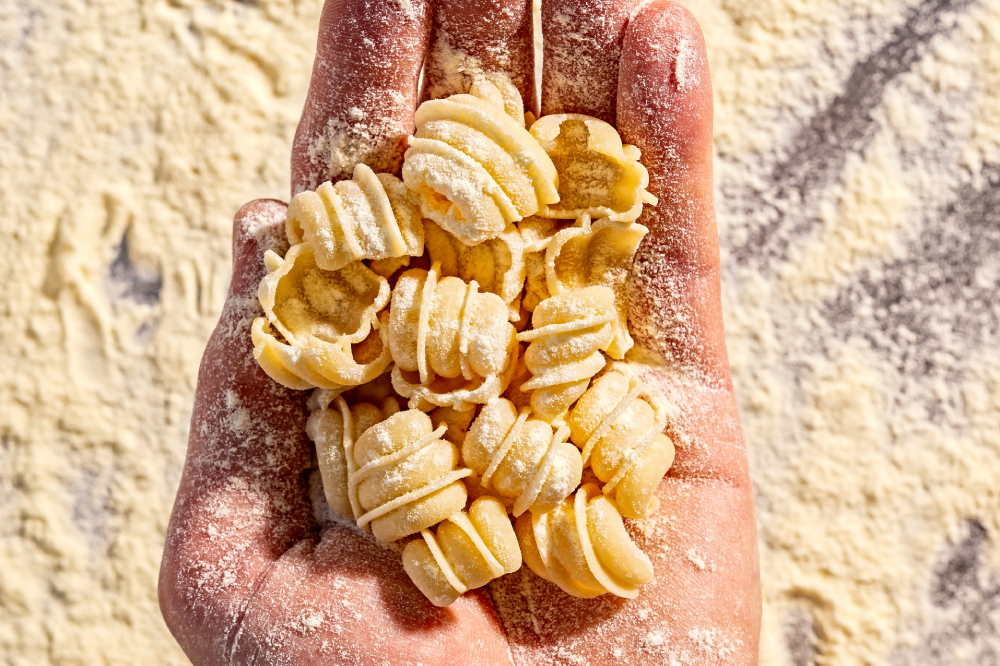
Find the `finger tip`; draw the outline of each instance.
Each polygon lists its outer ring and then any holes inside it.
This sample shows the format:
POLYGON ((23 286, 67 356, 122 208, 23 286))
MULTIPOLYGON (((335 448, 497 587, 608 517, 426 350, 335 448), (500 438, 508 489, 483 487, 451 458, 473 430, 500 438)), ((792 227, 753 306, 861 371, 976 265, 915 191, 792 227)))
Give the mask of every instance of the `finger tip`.
POLYGON ((263 264, 263 256, 266 251, 273 250, 283 255, 288 245, 285 233, 285 213, 288 205, 276 199, 258 199, 250 202, 241 207, 234 218, 232 236, 233 274, 230 293, 244 293, 249 283, 254 289, 264 271, 263 264))

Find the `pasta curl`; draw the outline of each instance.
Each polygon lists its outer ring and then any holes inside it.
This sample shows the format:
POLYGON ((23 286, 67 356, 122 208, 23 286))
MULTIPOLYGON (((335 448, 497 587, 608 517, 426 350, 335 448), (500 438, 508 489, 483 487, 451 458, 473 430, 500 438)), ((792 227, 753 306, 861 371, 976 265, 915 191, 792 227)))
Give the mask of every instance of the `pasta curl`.
POLYGON ((517 320, 519 316, 518 300, 525 280, 524 244, 517 228, 510 224, 497 237, 471 247, 464 244, 432 222, 426 222, 425 227, 426 249, 430 262, 440 264, 440 276, 456 276, 467 282, 475 281, 482 291, 498 295, 507 305, 510 320, 517 320))
POLYGON ((355 167, 352 180, 332 184, 326 181, 314 191, 303 191, 291 199, 286 215, 286 234, 291 245, 305 241, 313 246, 317 266, 328 271, 337 270, 356 260, 381 260, 406 256, 420 256, 423 252, 423 225, 417 197, 408 191, 399 179, 389 174, 375 174, 367 165, 359 164, 355 167))
POLYGON ((479 81, 468 94, 453 95, 445 99, 429 100, 420 105, 415 114, 416 131, 404 156, 402 175, 406 185, 420 196, 422 213, 467 245, 474 245, 496 237, 511 223, 535 213, 542 206, 558 201, 555 166, 536 140, 524 127, 523 121, 515 120, 505 110, 500 92, 493 83, 479 81))
POLYGON ((606 351, 612 358, 621 360, 634 343, 628 331, 628 310, 627 283, 631 270, 633 257, 648 229, 640 224, 619 225, 605 218, 590 225, 589 216, 584 215, 579 225, 555 233, 547 245, 545 256, 545 272, 547 291, 553 296, 596 285, 601 285, 611 288, 615 295, 616 316, 614 322, 614 337, 606 351))
POLYGON ((461 411, 500 395, 506 386, 518 353, 514 327, 509 323, 506 304, 496 294, 480 293, 476 282, 466 283, 456 276, 438 279, 440 268, 435 263, 430 270, 411 269, 401 275, 393 291, 388 326, 388 344, 395 365, 392 371, 393 386, 402 395, 410 399, 410 406, 416 409, 426 405, 449 406, 461 411))
POLYGON ((279 383, 294 389, 319 388, 342 389, 370 381, 385 371, 391 361, 388 346, 384 344, 380 332, 371 330, 378 325, 377 313, 389 302, 390 289, 387 281, 357 261, 336 271, 325 271, 316 265, 312 246, 307 242, 291 247, 284 258, 270 251, 264 255, 268 272, 259 286, 258 297, 266 316, 254 320, 251 330, 255 358, 266 373, 279 383))
POLYGON ((572 498, 566 500, 553 511, 543 514, 526 513, 517 519, 514 526, 524 561, 533 572, 558 586, 572 596, 590 598, 609 592, 618 596, 631 599, 638 596, 638 587, 653 579, 653 569, 650 560, 632 541, 625 529, 622 517, 613 501, 603 496, 595 484, 584 484, 572 498))
POLYGON ((421 538, 408 542, 402 553, 403 566, 412 581, 433 604, 440 607, 449 605, 467 590, 482 587, 495 578, 518 570, 522 563, 518 541, 503 504, 494 498, 482 497, 471 503, 468 513, 461 511, 452 515, 437 527, 436 534, 427 529, 421 530, 421 538))
POLYGON ((572 441, 581 449, 584 464, 589 463, 595 475, 604 485, 601 491, 607 495, 614 493, 616 504, 623 515, 632 518, 644 518, 657 504, 653 493, 673 462, 675 451, 671 439, 662 433, 668 422, 662 398, 648 386, 613 369, 597 379, 573 407, 567 419, 572 441))
POLYGON ((344 518, 355 521, 361 516, 361 510, 355 486, 350 486, 348 482, 349 471, 358 469, 352 456, 355 441, 369 428, 399 411, 399 405, 395 398, 389 397, 383 400, 380 407, 365 401, 349 406, 343 397, 334 396, 332 391, 316 390, 310 398, 311 413, 306 425, 306 431, 315 445, 325 496, 330 507, 334 513, 344 518), (332 400, 336 408, 329 408, 332 400))
POLYGON ((639 162, 640 152, 635 146, 622 144, 621 138, 613 126, 596 118, 580 114, 556 114, 542 117, 532 125, 530 131, 553 161, 558 174, 559 201, 541 206, 537 214, 544 217, 575 219, 585 214, 595 217, 607 217, 616 222, 634 221, 640 216, 644 202, 655 206, 657 199, 645 189, 649 183, 648 170, 639 162))
POLYGON ((534 377, 520 386, 522 391, 533 391, 530 401, 532 411, 541 419, 551 421, 560 415, 583 394, 589 384, 590 378, 604 367, 606 362, 601 350, 606 350, 615 337, 614 321, 616 316, 614 291, 604 286, 593 286, 551 297, 541 302, 532 314, 532 328, 519 334, 518 341, 531 341, 524 355, 525 364, 534 377))
POLYGON ((553 432, 553 426, 543 421, 529 418, 530 410, 518 412, 509 400, 498 398, 486 404, 472 423, 462 445, 462 458, 466 465, 475 472, 482 490, 498 496, 511 507, 515 517, 529 510, 536 514, 552 510, 580 484, 583 466, 578 449, 567 441, 569 430, 565 425, 553 432))
POLYGON ((457 469, 458 451, 454 444, 441 439, 445 425, 433 431, 430 418, 418 409, 394 413, 385 420, 370 427, 353 442, 352 450, 346 453, 348 464, 348 493, 355 493, 361 514, 357 516, 358 527, 369 525, 374 536, 380 541, 391 542, 427 528, 461 510, 466 505, 467 491, 461 480, 471 474, 471 469, 457 469))

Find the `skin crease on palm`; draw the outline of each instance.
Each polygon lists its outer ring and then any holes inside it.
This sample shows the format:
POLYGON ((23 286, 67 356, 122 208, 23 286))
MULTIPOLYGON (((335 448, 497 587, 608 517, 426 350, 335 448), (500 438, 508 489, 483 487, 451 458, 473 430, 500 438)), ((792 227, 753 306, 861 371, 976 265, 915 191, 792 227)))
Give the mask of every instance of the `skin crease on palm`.
MULTIPOLYGON (((752 490, 723 336, 718 245, 712 189, 712 94, 701 31, 688 11, 664 0, 641 4, 619 0, 561 0, 543 2, 544 52, 541 113, 582 112, 615 123, 625 141, 640 147, 658 203, 638 220, 651 229, 635 260, 628 304, 640 356, 650 368, 646 375, 678 408, 669 432, 677 444, 677 460, 658 490, 661 506, 651 523, 662 527, 636 540, 653 559, 657 577, 631 602, 606 595, 594 600, 575 599, 536 577, 523 595, 530 572, 515 573, 438 610, 407 579, 397 553, 338 524, 319 525, 309 499, 310 444, 304 432, 307 393, 282 389, 264 375, 252 358, 249 327, 260 311, 255 298, 266 248, 283 252, 284 203, 268 200, 249 203, 237 213, 233 237, 233 275, 229 298, 202 360, 187 458, 169 528, 159 581, 160 606, 169 628, 194 664, 438 664, 571 663, 565 655, 578 655, 585 663, 668 663, 666 649, 692 663, 756 664, 760 615, 760 592, 752 490), (663 645, 645 639, 652 627, 659 630, 663 645)), ((526 108, 538 108, 534 93, 530 1, 329 0, 324 7, 312 81, 292 153, 293 192, 349 175, 349 168, 310 148, 331 127, 368 134, 367 161, 376 171, 398 172, 417 103, 419 69, 425 64, 423 98, 456 93, 455 62, 509 75, 522 92, 526 108), (381 114, 377 127, 395 129, 371 137, 372 113, 381 114)))

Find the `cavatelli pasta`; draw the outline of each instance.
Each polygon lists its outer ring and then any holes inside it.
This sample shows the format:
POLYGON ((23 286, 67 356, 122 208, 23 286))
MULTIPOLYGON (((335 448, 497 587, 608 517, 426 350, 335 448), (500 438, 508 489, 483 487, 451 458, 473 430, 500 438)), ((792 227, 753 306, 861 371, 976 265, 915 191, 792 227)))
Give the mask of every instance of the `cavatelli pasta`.
POLYGON ((606 350, 611 357, 620 360, 634 344, 628 330, 627 321, 628 314, 627 283, 636 249, 648 230, 645 226, 637 224, 619 225, 606 218, 591 224, 585 215, 580 225, 565 229, 555 234, 547 245, 545 256, 545 271, 547 291, 553 296, 596 285, 608 286, 615 294, 616 317, 614 323, 614 338, 606 350))
POLYGON ((551 425, 543 421, 529 418, 531 410, 522 410, 519 415, 512 402, 499 397, 486 404, 472 423, 462 445, 462 458, 465 464, 475 472, 482 490, 498 496, 511 507, 513 515, 518 516, 530 509, 534 513, 544 513, 556 507, 580 484, 583 466, 579 451, 567 441, 569 430, 565 425, 554 431, 551 425))
POLYGON ((365 259, 380 260, 421 255, 423 251, 423 222, 419 209, 419 199, 397 178, 389 174, 375 174, 367 165, 359 164, 355 167, 352 180, 335 183, 325 182, 314 191, 303 191, 291 199, 286 214, 286 235, 291 245, 307 241, 313 246, 317 265, 324 270, 336 270, 354 261, 365 259))
POLYGON ((402 553, 403 566, 412 581, 433 604, 440 607, 449 605, 467 590, 481 587, 496 578, 519 569, 522 562, 519 544, 503 504, 491 497, 480 497, 471 504, 468 513, 461 511, 444 520, 437 528, 435 533, 428 529, 421 530, 421 538, 408 542, 402 553))
POLYGON ((369 381, 384 372, 392 359, 378 331, 371 330, 378 324, 377 314, 390 301, 389 283, 357 261, 335 271, 326 271, 316 265, 312 246, 306 242, 290 247, 284 259, 270 251, 264 255, 268 272, 259 286, 258 297, 267 318, 255 319, 251 329, 255 358, 268 375, 281 384, 296 389, 313 388, 342 389, 369 381))
POLYGON ((384 542, 394 541, 427 528, 461 510, 466 505, 467 491, 461 480, 472 473, 469 469, 457 469, 458 451, 455 445, 441 438, 447 427, 442 426, 433 431, 430 418, 418 409, 394 413, 385 420, 370 427, 354 442, 348 460, 353 456, 353 465, 348 465, 348 493, 355 493, 361 513, 357 518, 358 527, 369 525, 375 537, 384 542))
POLYGON ((596 485, 586 484, 553 511, 543 514, 526 513, 516 520, 515 528, 524 561, 533 572, 558 586, 572 596, 590 598, 609 592, 623 598, 636 598, 639 586, 653 579, 653 569, 650 560, 632 541, 625 529, 621 515, 613 502, 601 494, 596 485))
POLYGON ((595 475, 604 484, 602 491, 606 494, 614 494, 617 506, 623 515, 633 518, 644 518, 655 504, 653 493, 673 462, 675 450, 671 440, 662 433, 668 421, 661 399, 650 387, 613 369, 596 380, 573 407, 567 418, 572 440, 582 451, 584 463, 589 463, 595 475))
POLYGON ((320 389, 314 392, 310 399, 311 413, 306 425, 306 432, 314 442, 325 495, 330 508, 339 516, 355 521, 361 516, 361 508, 357 498, 356 488, 348 484, 349 470, 356 470, 357 466, 352 456, 355 441, 369 428, 399 411, 399 405, 395 398, 387 397, 379 406, 366 402, 355 403, 349 407, 344 398, 334 396, 332 392, 320 389), (334 409, 330 408, 331 399, 334 403, 334 409))
POLYGON ((472 94, 454 95, 445 99, 429 100, 420 105, 415 114, 416 131, 405 154, 402 174, 405 184, 421 197, 421 212, 467 245, 474 245, 498 236, 509 224, 534 213, 542 206, 558 201, 555 166, 533 136, 499 104, 500 93, 493 84, 483 81, 473 87, 472 94))
POLYGON ((539 418, 550 421, 564 412, 587 388, 590 378, 604 367, 606 361, 601 351, 608 348, 614 337, 614 321, 616 316, 614 292, 609 287, 593 286, 551 297, 541 302, 532 314, 532 328, 517 335, 519 341, 530 341, 524 357, 526 366, 534 376, 520 387, 522 391, 533 391, 530 402, 532 410, 539 418))
POLYGON ((596 118, 579 114, 555 114, 540 118, 531 127, 530 132, 538 141, 552 160, 558 173, 559 201, 541 206, 537 214, 544 217, 575 219, 586 213, 593 217, 607 217, 614 221, 623 222, 634 221, 641 215, 643 203, 656 205, 657 199, 646 190, 649 182, 648 172, 639 161, 640 151, 635 146, 622 144, 621 138, 613 126, 596 118))
POLYGON ((467 282, 476 281, 481 291, 498 295, 509 306, 509 319, 516 320, 519 316, 518 300, 525 280, 524 246, 518 229, 513 225, 509 225, 497 237, 471 247, 466 245, 431 221, 425 224, 426 251, 430 261, 440 266, 440 276, 456 276, 467 282))
POLYGON ((430 270, 412 269, 402 274, 393 290, 387 334, 389 347, 395 364, 392 373, 393 385, 398 392, 409 399, 412 407, 426 405, 449 406, 463 410, 498 396, 505 387, 516 359, 518 347, 513 326, 509 323, 506 304, 496 294, 480 293, 476 282, 466 283, 456 276, 438 279, 439 268, 436 263, 430 270))

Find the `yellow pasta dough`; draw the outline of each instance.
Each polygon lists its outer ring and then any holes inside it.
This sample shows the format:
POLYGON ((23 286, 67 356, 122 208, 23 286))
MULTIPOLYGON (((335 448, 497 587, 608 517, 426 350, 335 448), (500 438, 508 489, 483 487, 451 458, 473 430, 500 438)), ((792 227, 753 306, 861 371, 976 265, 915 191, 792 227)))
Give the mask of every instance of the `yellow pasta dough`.
POLYGON ((562 220, 532 216, 520 221, 517 225, 524 247, 525 278, 521 306, 523 311, 531 314, 540 301, 550 296, 546 282, 545 262, 546 250, 553 237, 570 223, 562 220))
POLYGON ((607 217, 614 221, 624 222, 636 220, 641 215, 643 203, 656 205, 657 199, 646 190, 649 182, 648 172, 639 161, 640 151, 635 146, 623 144, 615 128, 602 120, 580 114, 555 114, 540 118, 531 127, 530 132, 538 141, 552 160, 558 173, 559 201, 542 205, 537 214, 546 217, 575 219, 586 213, 593 217, 607 217))
POLYGON ((337 270, 358 259, 381 260, 406 256, 420 256, 423 252, 423 224, 419 209, 419 199, 397 178, 389 174, 375 174, 367 165, 359 164, 355 167, 352 180, 332 184, 326 181, 314 191, 303 191, 291 199, 286 214, 286 234, 291 245, 305 241, 312 245, 317 266, 326 270, 337 270))
POLYGON ((595 484, 584 484, 573 497, 566 500, 554 510, 545 514, 524 513, 514 524, 524 561, 533 572, 558 586, 572 596, 588 598, 608 593, 631 599, 637 597, 639 586, 653 579, 653 569, 650 560, 632 541, 625 529, 622 517, 613 501, 602 495, 595 484))
POLYGON ((471 247, 466 245, 432 222, 426 222, 425 227, 426 249, 429 260, 433 263, 439 264, 440 276, 456 276, 467 282, 476 281, 480 290, 498 295, 507 305, 510 320, 519 319, 519 300, 525 277, 524 246, 518 229, 513 225, 509 225, 497 237, 471 247))
POLYGON ((433 431, 430 417, 422 412, 413 409, 393 414, 385 420, 370 427, 354 442, 348 460, 353 456, 353 465, 348 465, 348 493, 355 493, 361 511, 356 523, 363 528, 369 524, 375 537, 384 542, 394 541, 427 528, 463 509, 467 499, 466 489, 461 480, 473 473, 467 469, 456 469, 459 458, 455 445, 441 438, 447 427, 442 426, 433 431))
POLYGON ((579 450, 567 441, 569 430, 565 425, 554 431, 552 426, 544 421, 529 418, 530 410, 522 410, 519 415, 512 402, 499 397, 486 404, 472 423, 462 445, 462 459, 467 466, 474 471, 483 490, 499 496, 507 504, 512 504, 512 513, 517 517, 529 509, 534 513, 543 513, 552 510, 560 503, 580 484, 583 466, 579 450))
POLYGON ((399 411, 398 401, 391 397, 385 398, 379 407, 366 401, 349 406, 343 397, 334 396, 333 392, 321 389, 314 392, 310 399, 311 413, 306 425, 306 431, 315 445, 325 496, 330 507, 336 515, 355 521, 362 515, 355 486, 350 486, 348 482, 349 473, 357 469, 353 456, 354 442, 369 428, 399 411), (330 409, 331 399, 336 408, 330 409))
POLYGON ((649 232, 645 226, 633 223, 624 226, 604 218, 591 225, 588 216, 583 216, 580 225, 562 230, 555 234, 547 244, 545 258, 545 271, 547 291, 553 296, 595 285, 607 286, 614 291, 617 316, 614 322, 614 337, 606 351, 613 358, 620 360, 634 344, 627 327, 628 314, 627 281, 631 271, 632 261, 641 240, 649 232))
POLYGON ((615 337, 615 293, 606 286, 592 286, 545 299, 536 308, 532 316, 532 328, 517 335, 519 341, 531 341, 524 355, 525 364, 534 376, 520 387, 522 391, 533 391, 530 401, 532 411, 541 419, 551 421, 564 412, 587 388, 590 378, 603 368, 606 362, 601 350, 606 350, 615 337))
POLYGON ((458 512, 442 522, 434 533, 427 529, 421 531, 421 538, 408 542, 402 553, 403 566, 412 581, 433 604, 440 607, 449 605, 467 590, 481 587, 497 577, 519 570, 522 562, 519 544, 503 504, 491 497, 482 497, 471 503, 468 513, 458 512))
POLYGON ((384 372, 392 359, 380 333, 371 329, 378 324, 377 314, 390 301, 389 283, 357 261, 335 271, 325 271, 316 265, 312 246, 308 242, 290 247, 284 259, 270 251, 264 255, 268 272, 259 286, 258 297, 267 318, 255 319, 251 329, 255 358, 268 375, 281 384, 296 389, 313 388, 342 389, 369 381, 384 372))
POLYGON ((648 386, 617 371, 610 371, 596 380, 573 407, 567 419, 572 441, 581 448, 584 463, 589 463, 595 475, 604 484, 602 491, 606 494, 614 493, 617 506, 624 516, 643 519, 656 504, 653 493, 673 462, 675 451, 671 440, 661 432, 668 423, 661 397, 648 386))
POLYGON ((420 105, 415 114, 416 131, 405 154, 402 174, 405 184, 420 196, 422 213, 467 245, 474 245, 496 237, 511 223, 535 213, 542 206, 558 201, 556 169, 552 161, 521 121, 512 118, 501 103, 502 94, 492 83, 478 82, 469 94, 454 95, 445 99, 429 100, 420 105))
POLYGON ((395 365, 392 371, 393 385, 400 394, 410 399, 411 408, 425 405, 450 406, 461 411, 500 395, 507 384, 518 350, 513 326, 509 323, 506 305, 498 295, 479 292, 477 282, 467 283, 456 277, 439 278, 439 266, 435 263, 430 270, 412 269, 402 274, 393 289, 387 335, 389 348, 395 365))

